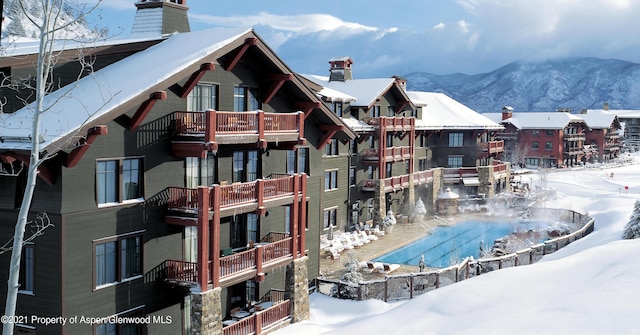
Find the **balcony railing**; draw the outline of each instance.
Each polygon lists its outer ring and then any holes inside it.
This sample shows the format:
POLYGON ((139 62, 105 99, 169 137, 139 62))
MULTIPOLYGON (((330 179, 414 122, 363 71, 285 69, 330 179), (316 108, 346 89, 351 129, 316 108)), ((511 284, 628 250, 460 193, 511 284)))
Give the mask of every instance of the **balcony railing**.
MULTIPOLYGON (((400 161, 403 160, 410 159, 412 154, 411 147, 407 146, 403 146, 401 147, 389 147, 384 149, 384 156, 386 160, 400 161)), ((360 157, 365 161, 378 161, 380 158, 380 149, 366 149, 360 152, 360 157)))
POLYGON ((482 151, 488 152, 490 154, 503 152, 504 150, 504 142, 505 141, 502 140, 498 141, 494 141, 484 142, 480 143, 480 147, 482 151))
POLYGON ((235 144, 258 143, 265 148, 268 142, 287 142, 296 141, 302 144, 306 141, 304 137, 304 113, 300 112, 292 113, 269 113, 261 111, 231 112, 223 112, 212 110, 201 112, 178 111, 172 114, 175 125, 175 135, 177 136, 172 145, 173 156, 180 157, 187 155, 192 155, 198 150, 217 150, 217 144, 235 144))
POLYGON ((582 141, 586 140, 586 135, 583 133, 575 133, 569 134, 565 133, 564 136, 564 140, 569 141, 578 141, 582 140, 582 141))
POLYGON ((384 187, 385 191, 394 190, 400 190, 409 187, 409 182, 410 176, 408 175, 403 175, 401 176, 396 176, 384 179, 384 187))
POLYGON ((222 329, 224 335, 233 335, 256 334, 262 333, 262 330, 267 328, 290 317, 291 310, 290 302, 288 299, 263 310, 258 311, 254 309, 254 313, 222 329))
POLYGON ((382 117, 366 118, 363 120, 368 124, 374 126, 381 126, 385 128, 390 131, 407 131, 412 129, 415 125, 415 118, 405 117, 386 117, 382 117))
MULTIPOLYGON (((210 189, 210 207, 214 207, 214 203, 219 203, 222 208, 246 204, 256 203, 260 204, 265 201, 282 197, 292 196, 296 190, 294 190, 294 178, 299 178, 301 175, 278 175, 272 179, 259 179, 253 182, 239 183, 228 185, 217 185, 220 189, 220 196, 218 199, 214 194, 212 186, 210 189)), ((167 203, 168 209, 175 211, 190 213, 196 212, 198 208, 197 197, 197 189, 181 187, 169 187, 167 190, 167 203)), ((300 192, 301 188, 296 191, 300 192)))
POLYGON ((433 170, 425 170, 427 171, 422 171, 414 172, 412 175, 413 180, 415 185, 425 184, 433 181, 433 170))
MULTIPOLYGON (((289 237, 270 243, 260 243, 253 248, 226 256, 220 258, 220 262, 219 266, 220 272, 220 278, 228 277, 244 271, 257 269, 259 263, 262 265, 267 265, 284 257, 288 257, 292 256, 292 246, 293 238, 289 237)), ((168 260, 165 262, 166 274, 166 281, 171 282, 195 285, 198 281, 198 274, 197 263, 193 262, 174 260, 168 260)), ((208 272, 212 273, 211 264, 210 262, 208 272)))

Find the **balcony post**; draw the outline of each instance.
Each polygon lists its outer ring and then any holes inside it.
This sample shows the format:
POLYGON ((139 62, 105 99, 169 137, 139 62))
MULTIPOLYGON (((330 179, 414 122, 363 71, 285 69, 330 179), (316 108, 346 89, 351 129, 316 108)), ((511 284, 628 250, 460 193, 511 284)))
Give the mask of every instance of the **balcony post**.
POLYGON ((200 186, 197 193, 198 199, 198 234, 197 238, 198 246, 197 268, 198 278, 198 283, 202 292, 207 291, 209 278, 208 277, 209 273, 208 269, 209 241, 209 231, 208 233, 209 225, 209 188, 200 186))
POLYGON ((302 173, 300 176, 301 184, 301 192, 302 192, 300 204, 300 218, 299 223, 300 227, 299 229, 300 233, 300 237, 299 242, 300 246, 299 250, 304 257, 305 249, 306 230, 307 222, 307 218, 306 207, 307 209, 306 200, 306 174, 302 173))
MULTIPOLYGON (((209 150, 213 151, 217 151, 216 133, 217 125, 217 119, 215 110, 207 110, 205 113, 205 136, 204 140, 205 142, 205 147, 209 150)), ((201 158, 206 158, 206 153, 204 157, 201 158)))
POLYGON ((211 238, 211 244, 210 257, 212 261, 211 274, 213 287, 219 287, 220 277, 220 218, 221 220, 220 213, 221 192, 220 185, 215 184, 211 189, 212 196, 211 205, 213 208, 212 229, 211 238))
POLYGON ((299 186, 299 180, 300 175, 295 175, 293 179, 293 200, 291 212, 291 225, 292 247, 292 256, 295 260, 298 256, 298 246, 299 215, 299 186))
POLYGON ((258 335, 262 334, 262 318, 261 316, 262 312, 256 312, 254 316, 254 324, 255 334, 258 335))
POLYGON ((264 185, 265 181, 263 179, 260 179, 256 180, 256 190, 257 194, 256 194, 258 206, 258 213, 262 215, 265 211, 264 200, 265 194, 264 190, 265 186, 264 185))
POLYGON ((297 114, 297 122, 299 137, 298 143, 302 145, 306 143, 306 139, 304 133, 305 113, 301 111, 300 110, 297 114))
POLYGON ((259 146, 264 149, 266 149, 268 144, 265 137, 265 115, 264 111, 258 109, 257 113, 257 117, 258 123, 257 127, 258 132, 259 146))
MULTIPOLYGON (((255 255, 256 271, 257 275, 256 278, 260 278, 264 279, 264 275, 260 276, 263 274, 263 261, 264 249, 262 245, 258 245, 255 249, 254 251, 255 255)), ((262 280, 258 280, 256 281, 260 281, 262 280)))

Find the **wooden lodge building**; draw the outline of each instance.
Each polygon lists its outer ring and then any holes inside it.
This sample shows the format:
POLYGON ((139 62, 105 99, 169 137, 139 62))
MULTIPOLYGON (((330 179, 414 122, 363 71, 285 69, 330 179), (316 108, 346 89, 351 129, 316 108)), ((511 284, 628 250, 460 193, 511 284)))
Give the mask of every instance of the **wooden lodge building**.
MULTIPOLYGON (((138 1, 134 33, 126 42, 109 41, 85 52, 95 59, 94 72, 75 82, 81 67, 72 60, 75 50, 64 50, 67 61, 57 63, 54 74, 62 87, 44 99, 49 109, 43 113, 39 155, 50 157, 41 166, 29 218, 46 212, 53 226, 23 248, 17 315, 99 318, 100 322, 46 325, 27 322, 15 325, 20 334, 213 334, 262 333, 283 323, 308 319, 308 282, 319 275, 318 252, 323 207, 319 197, 325 186, 323 166, 324 146, 333 139, 349 142, 356 135, 283 63, 253 30, 214 29, 189 33, 186 1, 138 1), (143 324, 111 324, 113 317, 150 316, 153 322, 143 324)), ((22 107, 12 98, 0 118, 0 160, 4 171, 18 171, 29 162, 32 104, 22 107)), ((11 239, 27 176, 22 172, 0 175, 0 237, 11 239)), ((0 68, 15 81, 32 73, 34 54, 0 58, 0 68)), ((0 256, 1 277, 6 279, 10 253, 0 256)), ((12 93, 2 88, 2 96, 12 97, 12 93)))

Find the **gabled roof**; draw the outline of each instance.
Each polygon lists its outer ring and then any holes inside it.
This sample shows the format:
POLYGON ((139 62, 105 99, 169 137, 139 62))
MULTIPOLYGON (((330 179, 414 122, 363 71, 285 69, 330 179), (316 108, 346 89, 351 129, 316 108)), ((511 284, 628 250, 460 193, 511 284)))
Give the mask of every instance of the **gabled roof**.
MULTIPOLYGON (((640 110, 608 110, 608 112, 617 115, 619 119, 622 118, 628 119, 633 118, 640 118, 640 110)), ((587 114, 588 113, 592 110, 587 110, 587 114)))
POLYGON ((494 120, 499 120, 503 124, 509 123, 519 129, 538 129, 559 130, 563 129, 572 122, 585 123, 584 119, 576 115, 566 112, 514 112, 511 117, 501 121, 502 113, 483 113, 488 118, 494 120))
MULTIPOLYGON (((173 35, 164 41, 95 72, 46 96, 44 102, 46 109, 41 116, 41 125, 40 138, 42 150, 59 150, 55 147, 71 136, 79 135, 83 136, 90 127, 108 122, 129 110, 133 103, 138 105, 149 98, 150 93, 166 89, 174 83, 196 71, 203 62, 211 62, 240 46, 250 37, 257 38, 260 42, 258 46, 275 64, 283 73, 293 73, 288 67, 280 61, 252 29, 237 29, 216 28, 207 30, 173 35)), ((11 114, 0 114, 0 150, 30 150, 30 141, 33 115, 35 110, 35 102, 11 114)), ((341 120, 322 104, 316 116, 325 122, 338 125, 342 124, 341 120)), ((294 76, 294 82, 311 101, 317 100, 314 94, 294 76)), ((346 136, 352 138, 356 136, 347 129, 346 136)))
POLYGON ((619 124, 617 121, 617 115, 609 111, 604 110, 586 110, 588 112, 579 114, 580 117, 584 119, 588 126, 593 129, 606 129, 611 128, 612 125, 617 125, 619 128, 619 124))
POLYGON ((415 124, 418 129, 434 130, 453 129, 473 129, 500 130, 505 127, 491 120, 459 102, 449 97, 442 93, 430 92, 408 91, 408 95, 416 106, 422 107, 422 118, 415 124))
POLYGON ((351 106, 369 108, 383 95, 392 88, 395 82, 394 78, 355 79, 344 81, 329 81, 329 77, 316 75, 302 74, 302 76, 324 88, 340 92, 344 94, 355 98, 356 100, 351 102, 351 106))

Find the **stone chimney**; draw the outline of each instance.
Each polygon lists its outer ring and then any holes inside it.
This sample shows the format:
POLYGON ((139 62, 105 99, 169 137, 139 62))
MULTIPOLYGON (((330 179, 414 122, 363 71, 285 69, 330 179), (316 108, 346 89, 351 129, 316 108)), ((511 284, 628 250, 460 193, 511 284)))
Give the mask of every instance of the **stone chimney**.
POLYGON ((330 68, 330 74, 329 81, 338 81, 345 82, 353 79, 351 65, 353 64, 353 60, 347 56, 345 57, 335 57, 329 60, 330 68))
POLYGON ((510 106, 504 106, 502 109, 502 120, 505 120, 512 117, 513 112, 513 108, 510 106))
POLYGON ((605 111, 609 111, 609 103, 607 102, 605 102, 603 108, 605 111))
POLYGON ((408 81, 404 78, 396 75, 396 76, 391 77, 394 78, 396 82, 401 88, 403 90, 406 92, 407 82, 408 81))
POLYGON ((186 0, 141 0, 135 3, 137 9, 131 33, 131 35, 160 36, 167 34, 190 32, 190 27, 187 14, 188 8, 186 5, 186 0))

